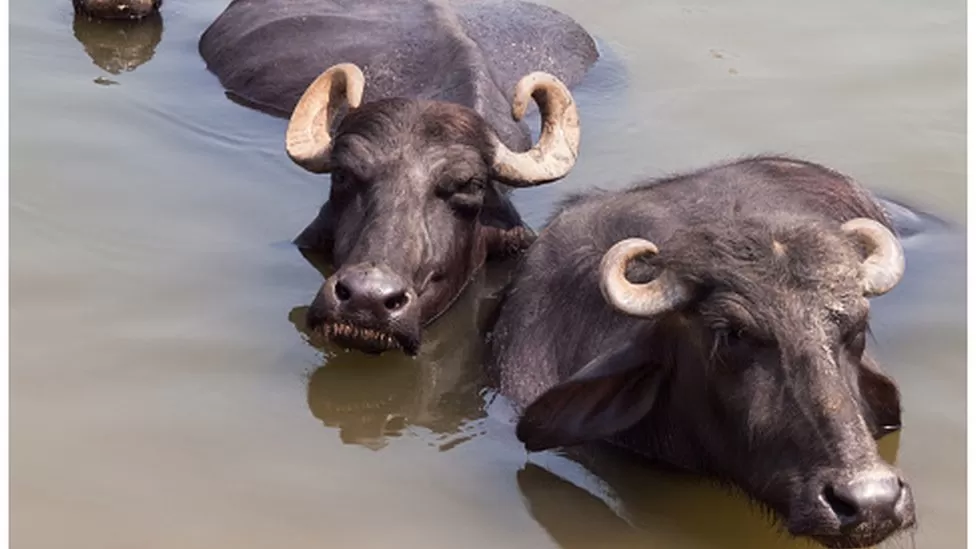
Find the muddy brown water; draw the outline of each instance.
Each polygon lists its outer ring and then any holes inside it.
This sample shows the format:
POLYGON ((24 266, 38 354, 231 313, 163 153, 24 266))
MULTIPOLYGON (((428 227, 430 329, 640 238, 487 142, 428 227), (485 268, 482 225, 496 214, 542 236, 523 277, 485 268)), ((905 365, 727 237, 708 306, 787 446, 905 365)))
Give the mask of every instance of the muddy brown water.
MULTIPOLYGON (((431 330, 421 359, 370 359, 318 345, 302 333, 301 315, 322 277, 288 242, 312 218, 327 192, 326 182, 293 166, 283 153, 284 122, 229 102, 197 54, 196 40, 227 0, 167 0, 161 21, 127 29, 74 20, 68 0, 11 3, 11 355, 11 542, 17 549, 203 547, 637 548, 728 549, 799 547, 742 499, 701 482, 648 469, 621 455, 581 464, 557 453, 528 456, 515 440, 505 407, 478 389, 469 369, 480 352, 471 339, 483 310, 474 290, 431 330)), ((537 226, 563 193, 595 185, 607 188, 744 154, 784 151, 827 163, 872 187, 948 220, 952 228, 908 240, 908 275, 897 291, 874 301, 875 348, 904 391, 904 432, 883 442, 915 487, 920 527, 884 546, 956 549, 965 540, 965 4, 960 0, 842 2, 551 0, 599 38, 608 57, 578 91, 584 126, 584 154, 570 177, 556 185, 516 192, 517 206, 537 226)))

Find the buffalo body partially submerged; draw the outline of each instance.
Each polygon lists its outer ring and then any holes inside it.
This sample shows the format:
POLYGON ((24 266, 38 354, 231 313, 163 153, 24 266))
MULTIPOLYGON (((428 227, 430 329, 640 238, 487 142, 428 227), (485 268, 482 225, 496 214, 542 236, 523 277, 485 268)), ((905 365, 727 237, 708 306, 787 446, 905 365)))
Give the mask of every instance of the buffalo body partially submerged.
POLYGON ((507 197, 508 187, 530 187, 563 178, 574 164, 579 146, 579 117, 567 86, 575 85, 598 57, 593 40, 571 18, 542 6, 510 0, 457 1, 431 0, 235 0, 202 36, 199 51, 232 97, 246 104, 290 118, 286 141, 288 154, 297 164, 314 173, 331 172, 331 192, 318 217, 296 240, 301 247, 326 254, 337 270, 320 289, 309 310, 309 323, 348 346, 373 353, 397 347, 413 355, 418 351, 422 326, 444 312, 486 258, 524 249, 533 238, 507 197), (523 117, 532 98, 540 107, 543 132, 535 145, 523 117))
POLYGON ((732 483, 777 513, 791 533, 837 547, 871 545, 915 523, 913 496, 901 474, 879 457, 875 438, 900 427, 900 398, 897 388, 867 353, 869 299, 894 289, 904 270, 903 250, 884 211, 868 192, 842 175, 815 164, 779 157, 762 157, 733 162, 615 192, 595 192, 570 199, 540 234, 516 272, 491 334, 490 378, 522 409, 516 435, 533 451, 603 439, 663 463, 732 483))

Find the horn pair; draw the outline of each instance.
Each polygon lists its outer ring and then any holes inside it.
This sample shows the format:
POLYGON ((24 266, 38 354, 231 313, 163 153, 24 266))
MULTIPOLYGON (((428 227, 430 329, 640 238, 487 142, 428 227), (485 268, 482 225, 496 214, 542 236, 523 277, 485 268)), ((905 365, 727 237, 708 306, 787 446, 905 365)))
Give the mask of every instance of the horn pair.
MULTIPOLYGON (((511 150, 492 133, 495 150, 492 172, 495 178, 514 187, 529 187, 549 182, 564 177, 575 163, 580 142, 580 127, 578 113, 573 98, 564 84, 554 76, 543 72, 533 72, 522 78, 516 85, 512 107, 512 116, 517 122, 525 115, 530 97, 538 104, 542 117, 542 131, 538 141, 529 151, 518 153, 511 150)), ((286 135, 286 150, 292 160, 307 170, 316 173, 330 172, 332 140, 329 132, 337 111, 344 103, 353 111, 361 106, 366 78, 355 64, 343 63, 331 67, 314 80, 303 94, 291 116, 286 135)))
MULTIPOLYGON (((628 238, 617 243, 605 253, 600 265, 600 288, 607 302, 620 311, 638 317, 651 317, 679 307, 691 299, 693 288, 678 278, 675 273, 665 270, 655 279, 643 284, 634 284, 626 279, 625 274, 628 263, 638 257, 646 254, 657 255, 658 249, 654 243, 640 238, 628 238)), ((861 285, 865 296, 870 297, 882 295, 894 288, 903 276, 905 267, 904 252, 895 235, 879 222, 866 218, 856 218, 841 225, 842 232, 859 239, 868 246, 868 255, 861 263, 861 285)))

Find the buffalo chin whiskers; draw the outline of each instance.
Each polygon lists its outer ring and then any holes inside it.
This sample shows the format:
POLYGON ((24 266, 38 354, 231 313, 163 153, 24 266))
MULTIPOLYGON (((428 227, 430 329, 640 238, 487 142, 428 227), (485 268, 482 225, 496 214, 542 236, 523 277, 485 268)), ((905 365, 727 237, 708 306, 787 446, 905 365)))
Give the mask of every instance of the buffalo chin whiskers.
POLYGON ((352 340, 369 343, 388 349, 396 349, 401 347, 398 341, 392 336, 374 329, 343 323, 326 323, 321 329, 322 334, 326 339, 335 340, 352 340))

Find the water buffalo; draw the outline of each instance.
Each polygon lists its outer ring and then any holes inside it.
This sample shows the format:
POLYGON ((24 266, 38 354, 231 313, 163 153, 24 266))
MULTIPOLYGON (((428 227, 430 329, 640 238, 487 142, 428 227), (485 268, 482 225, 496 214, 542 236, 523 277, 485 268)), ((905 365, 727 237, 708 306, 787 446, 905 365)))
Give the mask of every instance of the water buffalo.
POLYGON ((884 210, 868 192, 846 177, 816 164, 780 157, 756 157, 638 185, 622 192, 593 192, 568 198, 521 260, 495 320, 488 364, 489 379, 521 409, 516 436, 532 451, 604 440, 661 463, 729 482, 772 510, 795 536, 805 536, 831 547, 867 546, 915 524, 913 495, 901 475, 879 457, 875 439, 900 427, 900 392, 865 351, 870 297, 886 294, 899 282, 904 270, 903 249, 884 210))
POLYGON ((103 19, 140 19, 157 13, 162 4, 162 0, 72 0, 74 8, 76 12, 103 19))
POLYGON ((418 352, 422 327, 446 310, 485 259, 524 249, 534 237, 507 198, 508 187, 530 187, 563 178, 574 164, 579 146, 579 117, 568 87, 577 83, 598 57, 593 39, 569 17, 545 7, 512 0, 356 0, 235 0, 201 36, 200 54, 233 98, 256 109, 290 118, 286 136, 287 155, 310 173, 331 173, 330 196, 317 217, 295 240, 299 246, 328 254, 337 270, 321 287, 308 311, 309 322, 346 346, 375 353, 398 348, 411 355, 418 352), (542 132, 535 145, 523 120, 531 98, 540 106, 542 132))

